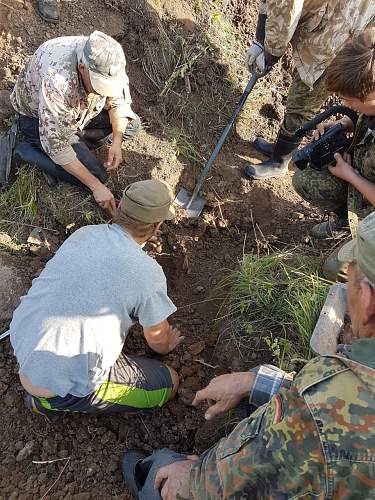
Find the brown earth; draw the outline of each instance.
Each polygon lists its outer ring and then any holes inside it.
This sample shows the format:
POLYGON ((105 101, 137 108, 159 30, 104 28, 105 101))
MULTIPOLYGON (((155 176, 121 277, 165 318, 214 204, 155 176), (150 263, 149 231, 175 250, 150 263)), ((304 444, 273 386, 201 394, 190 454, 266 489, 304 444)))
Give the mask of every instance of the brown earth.
MULTIPOLYGON (((273 138, 282 115, 282 102, 291 77, 283 70, 286 60, 273 73, 258 84, 241 115, 234 132, 224 147, 206 184, 207 209, 199 220, 188 220, 181 212, 176 221, 166 224, 162 247, 156 257, 166 272, 171 297, 179 308, 172 321, 186 334, 185 346, 164 358, 177 369, 181 377, 180 397, 155 415, 90 418, 80 415, 66 415, 63 422, 53 426, 27 412, 23 403, 23 392, 18 382, 16 365, 8 341, 0 345, 0 423, 2 430, 0 453, 0 499, 50 499, 129 498, 123 485, 119 465, 122 452, 129 447, 152 449, 166 446, 181 451, 193 451, 194 434, 203 421, 202 411, 189 407, 192 394, 216 374, 241 368, 241 361, 235 351, 229 355, 214 347, 220 330, 214 322, 222 292, 217 286, 226 270, 236 267, 244 252, 259 252, 266 245, 307 244, 308 229, 318 216, 295 195, 291 186, 292 171, 284 179, 250 183, 242 178, 242 169, 248 160, 261 159, 248 144, 258 133, 273 138)), ((153 5, 145 0, 85 0, 61 3, 61 21, 56 25, 45 24, 35 13, 35 3, 28 0, 5 0, 0 2, 0 75, 2 89, 11 89, 26 56, 46 39, 63 35, 88 34, 95 29, 103 30, 121 42, 126 53, 135 111, 140 114, 144 127, 139 137, 126 147, 123 165, 109 182, 118 196, 127 182, 152 177, 166 180, 176 189, 182 185, 192 188, 198 172, 210 152, 244 87, 247 77, 241 62, 244 49, 253 36, 257 2, 240 0, 213 3, 207 1, 159 0, 153 5)), ((31 222, 59 231, 61 242, 72 227, 89 221, 89 214, 99 215, 95 205, 74 188, 59 186, 52 191, 42 182, 38 197, 38 214, 31 222)), ((36 257, 26 254, 16 256, 7 254, 0 259, 1 273, 9 265, 20 281, 21 288, 9 287, 12 309, 44 263, 36 257)), ((136 330, 129 338, 127 349, 132 353, 152 355, 136 330)), ((30 227, 20 225, 18 236, 25 243, 30 227)), ((254 365, 264 358, 263 351, 254 350, 251 358, 254 365)), ((9 313, 2 318, 1 331, 6 331, 9 313)))

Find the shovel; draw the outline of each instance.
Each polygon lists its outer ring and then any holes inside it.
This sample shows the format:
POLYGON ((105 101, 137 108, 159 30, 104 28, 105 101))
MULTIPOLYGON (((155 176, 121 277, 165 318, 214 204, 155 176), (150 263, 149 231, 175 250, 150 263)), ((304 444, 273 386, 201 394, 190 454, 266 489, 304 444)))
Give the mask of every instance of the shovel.
POLYGON ((187 213, 187 217, 191 218, 198 217, 201 213, 206 202, 206 200, 200 194, 203 184, 213 165, 215 160, 219 153, 239 113, 260 76, 256 73, 253 73, 251 78, 246 87, 234 111, 220 137, 211 155, 203 169, 200 175, 193 192, 183 187, 180 189, 174 202, 175 203, 185 209, 187 213))

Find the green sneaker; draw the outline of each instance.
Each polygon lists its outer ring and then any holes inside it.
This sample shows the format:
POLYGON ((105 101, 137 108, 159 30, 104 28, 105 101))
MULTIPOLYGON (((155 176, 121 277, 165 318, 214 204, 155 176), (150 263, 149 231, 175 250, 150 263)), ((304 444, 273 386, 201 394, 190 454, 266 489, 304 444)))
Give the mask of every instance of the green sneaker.
POLYGON ((64 416, 64 412, 51 410, 44 408, 37 397, 27 394, 25 398, 25 403, 28 409, 34 414, 38 415, 42 415, 49 423, 54 424, 60 422, 64 416))

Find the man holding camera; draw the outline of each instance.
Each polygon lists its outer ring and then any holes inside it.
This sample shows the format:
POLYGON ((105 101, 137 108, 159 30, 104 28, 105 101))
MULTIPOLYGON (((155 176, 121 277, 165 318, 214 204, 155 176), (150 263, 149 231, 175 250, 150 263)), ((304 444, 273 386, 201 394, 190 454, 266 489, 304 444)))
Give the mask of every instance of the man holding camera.
MULTIPOLYGON (((335 219, 320 223, 312 228, 312 237, 319 239, 335 239, 349 234, 349 228, 355 234, 358 221, 374 209, 375 203, 375 27, 365 31, 345 44, 332 62, 327 71, 327 88, 340 96, 344 104, 359 113, 357 124, 353 128, 353 123, 347 116, 340 120, 345 130, 354 134, 349 153, 335 155, 336 164, 320 171, 315 170, 309 167, 304 170, 296 172, 293 178, 293 186, 300 196, 313 205, 336 214, 335 219)), ((326 275, 334 279, 337 266, 336 252, 328 260, 325 266, 326 275)), ((336 121, 320 124, 314 134, 316 139, 336 121)))
POLYGON ((287 99, 284 119, 274 145, 258 137, 253 145, 270 159, 259 164, 251 164, 245 168, 245 176, 252 179, 262 179, 274 177, 281 177, 286 174, 292 151, 298 146, 299 140, 294 139, 294 133, 298 128, 317 114, 328 95, 325 86, 325 70, 339 49, 351 35, 375 24, 375 3, 370 0, 278 0, 261 0, 260 5, 258 22, 254 44, 247 51, 245 63, 250 72, 257 71, 261 74, 267 73, 285 52, 290 41, 293 48, 293 58, 296 69, 287 99))
POLYGON ((348 305, 351 318, 354 342, 349 345, 339 345, 336 353, 313 358, 292 381, 287 373, 270 366, 261 366, 255 371, 234 373, 214 378, 206 388, 197 393, 194 404, 207 400, 211 406, 206 413, 206 419, 235 407, 245 397, 259 408, 247 418, 241 421, 231 433, 205 452, 200 457, 181 455, 165 449, 148 456, 141 452, 126 452, 123 458, 123 470, 126 483, 137 499, 155 499, 172 500, 179 498, 206 500, 227 499, 308 499, 357 498, 363 500, 374 499, 375 486, 375 338, 375 214, 371 214, 359 226, 357 239, 347 244, 338 255, 344 262, 350 262, 348 273, 348 305))

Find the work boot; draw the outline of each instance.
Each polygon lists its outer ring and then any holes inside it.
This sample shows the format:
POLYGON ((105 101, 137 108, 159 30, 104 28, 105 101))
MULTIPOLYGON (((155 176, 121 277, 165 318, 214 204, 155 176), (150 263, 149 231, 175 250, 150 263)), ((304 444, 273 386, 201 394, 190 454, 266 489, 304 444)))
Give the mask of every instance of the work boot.
POLYGON ((347 218, 343 217, 337 217, 336 219, 330 220, 317 224, 312 228, 310 233, 313 238, 321 240, 330 239, 340 239, 343 237, 347 237, 350 231, 347 218))
POLYGON ((247 178, 254 179, 262 179, 283 177, 286 174, 291 157, 292 151, 297 148, 300 143, 300 139, 297 139, 293 136, 288 135, 281 131, 280 131, 275 144, 273 153, 271 158, 259 164, 251 164, 245 167, 244 174, 247 178))
POLYGON ((264 155, 269 158, 273 155, 275 144, 272 142, 267 141, 261 137, 258 137, 254 140, 253 145, 256 150, 264 155))
POLYGON ((59 9, 57 0, 38 0, 37 7, 38 12, 40 16, 44 21, 52 23, 57 23, 59 19, 59 9))

